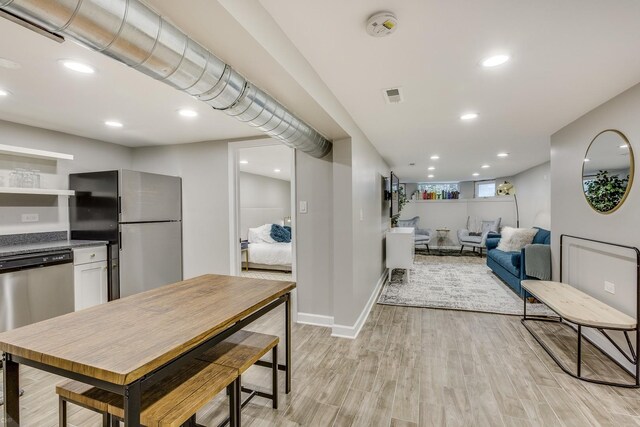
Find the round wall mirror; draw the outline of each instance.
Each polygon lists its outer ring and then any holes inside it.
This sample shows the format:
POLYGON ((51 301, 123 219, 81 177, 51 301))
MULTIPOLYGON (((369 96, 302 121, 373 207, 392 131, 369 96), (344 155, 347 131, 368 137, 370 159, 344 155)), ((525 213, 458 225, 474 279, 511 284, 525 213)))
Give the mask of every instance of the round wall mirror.
POLYGON ((589 146, 583 162, 582 181, 583 192, 589 205, 596 211, 604 214, 614 212, 623 204, 630 190, 633 181, 634 165, 634 158, 632 148, 626 136, 617 130, 606 130, 596 135, 589 146))

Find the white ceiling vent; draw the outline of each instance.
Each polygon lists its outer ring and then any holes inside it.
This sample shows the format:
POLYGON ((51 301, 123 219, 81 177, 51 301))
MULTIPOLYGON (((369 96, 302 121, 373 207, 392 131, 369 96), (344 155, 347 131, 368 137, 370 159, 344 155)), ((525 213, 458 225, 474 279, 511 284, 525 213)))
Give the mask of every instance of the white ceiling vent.
POLYGON ((397 104, 403 102, 402 89, 399 87, 395 88, 393 88, 383 89, 383 92, 385 100, 387 104, 397 104))

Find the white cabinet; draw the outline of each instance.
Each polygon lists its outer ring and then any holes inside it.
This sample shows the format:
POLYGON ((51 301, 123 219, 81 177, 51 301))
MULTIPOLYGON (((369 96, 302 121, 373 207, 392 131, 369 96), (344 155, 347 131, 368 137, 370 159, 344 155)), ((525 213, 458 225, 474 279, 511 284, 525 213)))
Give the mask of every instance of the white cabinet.
POLYGON ((413 265, 415 248, 414 228, 408 227, 396 227, 386 232, 386 267, 390 269, 406 269, 409 271, 413 265))
POLYGON ((96 305, 108 302, 107 250, 106 246, 99 246, 79 249, 74 249, 74 280, 75 310, 78 311, 96 305))

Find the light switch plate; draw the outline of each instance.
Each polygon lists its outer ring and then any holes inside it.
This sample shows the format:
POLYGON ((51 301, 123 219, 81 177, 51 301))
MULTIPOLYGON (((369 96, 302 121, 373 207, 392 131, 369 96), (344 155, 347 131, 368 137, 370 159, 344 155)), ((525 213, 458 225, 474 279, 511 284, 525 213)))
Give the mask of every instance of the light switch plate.
POLYGON ((611 294, 615 294, 615 284, 611 282, 605 281, 604 287, 605 291, 611 293, 611 294))
POLYGON ((305 214, 308 212, 308 208, 307 201, 300 201, 299 204, 299 211, 301 214, 305 214))
POLYGON ((39 214, 35 213, 31 213, 33 214, 22 214, 21 219, 22 222, 38 222, 39 220, 39 214))

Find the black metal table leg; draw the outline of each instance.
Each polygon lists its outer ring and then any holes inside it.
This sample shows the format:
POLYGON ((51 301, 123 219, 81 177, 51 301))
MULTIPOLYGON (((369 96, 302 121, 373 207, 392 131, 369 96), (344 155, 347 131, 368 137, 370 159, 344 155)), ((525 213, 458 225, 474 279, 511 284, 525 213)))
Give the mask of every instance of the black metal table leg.
POLYGON ((291 295, 290 292, 287 296, 285 303, 285 347, 286 371, 285 369, 286 377, 285 391, 288 395, 291 391, 291 295))
POLYGON ((137 381, 125 387, 124 400, 124 407, 125 427, 140 427, 141 403, 141 385, 140 381, 137 381))
POLYGON ((581 365, 582 357, 581 353, 582 349, 582 340, 581 325, 577 325, 578 340, 577 349, 577 374, 579 378, 581 375, 581 365))
POLYGON ((4 398, 4 427, 16 427, 20 425, 20 411, 19 396, 20 392, 19 385, 19 364, 13 361, 10 354, 5 354, 3 360, 4 367, 3 372, 4 398))
POLYGON ((272 350, 272 396, 273 394, 272 403, 272 407, 277 410, 278 406, 278 346, 276 345, 272 350))

